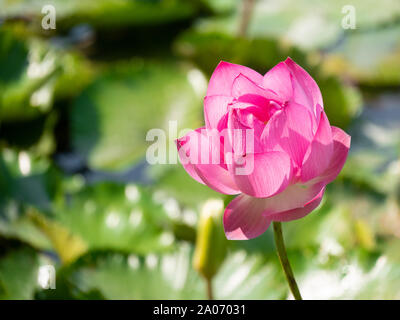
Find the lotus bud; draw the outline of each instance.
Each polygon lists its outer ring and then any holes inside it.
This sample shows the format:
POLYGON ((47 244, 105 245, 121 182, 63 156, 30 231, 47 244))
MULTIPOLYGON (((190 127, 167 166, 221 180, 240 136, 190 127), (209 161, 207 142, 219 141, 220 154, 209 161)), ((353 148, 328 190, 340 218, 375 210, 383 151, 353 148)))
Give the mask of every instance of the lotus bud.
POLYGON ((205 278, 210 280, 217 272, 225 257, 227 248, 227 240, 223 230, 223 222, 224 202, 219 199, 208 199, 202 208, 198 225, 195 250, 193 261, 194 268, 205 278))

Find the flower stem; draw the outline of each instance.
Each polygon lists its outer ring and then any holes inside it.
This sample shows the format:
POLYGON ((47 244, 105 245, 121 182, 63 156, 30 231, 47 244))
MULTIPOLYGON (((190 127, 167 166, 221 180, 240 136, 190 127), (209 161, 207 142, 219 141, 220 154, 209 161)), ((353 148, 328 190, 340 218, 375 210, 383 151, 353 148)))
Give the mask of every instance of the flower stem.
POLYGON ((208 278, 206 279, 207 293, 208 300, 213 300, 213 298, 214 300, 213 295, 212 280, 208 278))
POLYGON ((281 222, 273 222, 274 236, 276 246, 280 262, 284 272, 291 291, 293 295, 296 300, 302 300, 302 298, 295 279, 288 259, 284 242, 282 232, 281 222))
POLYGON ((255 2, 254 0, 243 0, 242 2, 242 6, 241 19, 238 32, 238 36, 245 37, 247 32, 248 26, 250 22, 255 2))

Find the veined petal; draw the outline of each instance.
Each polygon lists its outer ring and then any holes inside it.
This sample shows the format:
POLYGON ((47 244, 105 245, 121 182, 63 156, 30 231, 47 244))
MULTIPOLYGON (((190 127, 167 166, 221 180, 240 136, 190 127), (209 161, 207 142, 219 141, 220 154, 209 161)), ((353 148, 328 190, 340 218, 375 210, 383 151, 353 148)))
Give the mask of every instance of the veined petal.
POLYGON ((318 206, 324 193, 325 188, 323 187, 318 190, 314 185, 309 191, 301 192, 302 187, 296 186, 286 192, 283 196, 278 195, 270 198, 256 198, 243 194, 240 195, 230 202, 225 211, 224 216, 224 227, 225 233, 228 239, 237 240, 245 240, 257 237, 266 231, 272 221, 288 221, 301 218, 309 213, 318 206), (292 197, 298 194, 294 201, 292 197))
POLYGON ((201 164, 193 166, 198 175, 204 182, 208 186, 212 189, 220 193, 233 195, 234 194, 239 194, 240 192, 237 187, 230 174, 228 171, 217 164, 211 164, 207 165, 201 164))
POLYGON ((283 152, 267 152, 263 153, 249 154, 243 157, 236 157, 231 165, 228 165, 228 169, 234 177, 234 180, 238 188, 244 193, 253 197, 260 198, 270 197, 280 192, 286 188, 290 182, 292 173, 292 168, 289 156, 283 152))
POLYGON ((322 96, 319 88, 317 84, 311 76, 302 68, 298 65, 291 59, 287 58, 284 63, 286 64, 292 76, 293 95, 292 99, 299 104, 307 106, 311 110, 312 110, 316 116, 316 105, 319 104, 322 108, 323 106, 322 96))
MULTIPOLYGON (((190 145, 186 145, 189 141, 189 137, 190 133, 187 133, 189 134, 180 138, 175 140, 177 147, 179 160, 188 174, 199 183, 205 184, 202 180, 198 175, 194 168, 193 164, 190 161, 189 154, 190 156, 190 145)), ((200 130, 202 128, 200 128, 196 130, 200 130)))
POLYGON ((289 69, 285 62, 281 62, 274 67, 265 74, 263 80, 263 88, 269 89, 273 91, 281 98, 283 102, 290 100, 293 94, 292 82, 291 78, 291 74, 289 69))
POLYGON ((221 146, 219 138, 219 135, 207 135, 207 131, 203 128, 198 129, 190 132, 184 137, 177 140, 179 158, 185 169, 194 179, 208 186, 214 190, 226 194, 236 194, 240 193, 231 175, 221 164, 224 160, 221 156, 221 146))
POLYGON ((271 223, 270 219, 262 215, 264 208, 264 204, 262 199, 253 198, 243 194, 241 194, 231 201, 225 210, 223 220, 226 237, 231 240, 245 240, 254 238, 265 232, 271 223))
POLYGON ((238 98, 242 102, 247 102, 252 103, 256 105, 261 105, 268 104, 270 100, 280 101, 279 97, 273 92, 268 89, 263 88, 262 86, 252 80, 244 74, 239 74, 234 80, 232 85, 231 94, 234 97, 238 98))
POLYGON ((303 207, 318 195, 324 187, 326 185, 321 182, 320 183, 310 184, 295 184, 288 187, 282 192, 272 197, 264 199, 264 215, 268 217, 277 213, 283 212, 303 207))
POLYGON ((322 181, 326 184, 330 183, 335 179, 342 169, 346 161, 351 141, 351 137, 341 129, 333 126, 331 126, 332 131, 333 145, 332 157, 327 169, 319 176, 312 181, 322 181))
POLYGON ((268 216, 271 220, 276 221, 286 222, 287 221, 296 220, 304 217, 310 213, 319 206, 324 194, 325 188, 323 188, 317 195, 316 197, 302 207, 282 212, 278 213, 268 216))
POLYGON ((212 96, 206 96, 204 99, 204 114, 206 126, 208 128, 214 128, 218 129, 222 118, 228 111, 228 104, 232 102, 233 98, 228 96, 218 95, 212 96))
POLYGON ((333 151, 333 145, 332 130, 328 119, 324 111, 320 108, 320 114, 319 125, 316 133, 313 140, 309 146, 304 157, 302 166, 301 171, 301 180, 305 182, 314 178, 318 176, 327 169, 332 157, 333 151))
POLYGON ((281 151, 286 152, 299 168, 301 167, 305 153, 314 137, 314 128, 316 125, 316 119, 309 110, 305 107, 293 102, 289 102, 285 107, 275 113, 267 124, 260 139, 267 150, 276 151, 281 151))
POLYGON ((261 84, 263 77, 257 72, 247 67, 222 61, 221 61, 216 68, 211 76, 207 90, 207 96, 216 95, 223 95, 230 96, 233 82, 240 73, 244 75, 256 83, 261 84))
POLYGON ((227 125, 229 143, 234 154, 237 155, 242 156, 249 153, 258 153, 263 152, 263 147, 260 141, 260 137, 264 129, 264 123, 255 116, 261 111, 254 109, 259 109, 261 108, 253 106, 254 107, 242 108, 231 108, 229 111, 227 125))

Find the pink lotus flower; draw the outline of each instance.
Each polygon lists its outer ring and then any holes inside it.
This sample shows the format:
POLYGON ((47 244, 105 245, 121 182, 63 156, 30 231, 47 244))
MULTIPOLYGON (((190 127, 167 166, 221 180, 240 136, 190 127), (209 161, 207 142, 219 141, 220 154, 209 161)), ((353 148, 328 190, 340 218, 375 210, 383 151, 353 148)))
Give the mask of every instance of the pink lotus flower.
POLYGON ((180 160, 191 177, 217 191, 226 194, 240 194, 227 205, 224 215, 224 229, 228 239, 249 239, 259 236, 268 228, 272 221, 288 221, 304 217, 319 205, 325 190, 325 186, 336 178, 345 163, 350 145, 350 136, 340 129, 331 125, 324 111, 321 93, 317 84, 307 72, 289 58, 278 64, 263 76, 253 70, 243 66, 222 62, 216 68, 210 80, 204 102, 205 127, 190 132, 185 136, 177 140, 177 144, 180 160), (252 139, 245 139, 245 134, 238 134, 252 129, 253 134, 252 139), (238 171, 244 168, 244 173, 238 171))

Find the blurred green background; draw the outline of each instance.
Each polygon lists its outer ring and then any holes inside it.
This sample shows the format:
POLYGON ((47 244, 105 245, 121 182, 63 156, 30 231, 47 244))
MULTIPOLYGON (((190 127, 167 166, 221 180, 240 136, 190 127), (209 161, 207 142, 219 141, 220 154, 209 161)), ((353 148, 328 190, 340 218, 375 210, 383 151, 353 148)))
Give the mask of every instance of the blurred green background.
MULTIPOLYGON (((336 181, 328 186, 322 205, 306 218, 283 224, 288 253, 303 297, 307 299, 400 299, 400 0, 317 1, 303 0, 272 0, 246 1, 250 13, 247 20, 242 1, 230 0, 25 0, 0 0, 0 299, 203 299, 207 297, 206 282, 192 265, 201 206, 210 198, 229 200, 191 179, 180 165, 148 165, 145 160, 147 131, 152 128, 167 128, 168 120, 178 120, 178 128, 197 128, 203 124, 202 102, 209 77, 220 59, 245 65, 263 73, 289 55, 313 76, 321 88, 326 111, 332 124, 342 128, 352 135, 352 148, 344 169, 336 181), (56 268, 56 290, 45 289, 38 269, 46 264, 56 268), (52 4, 56 9, 56 30, 42 30, 42 6, 52 4), (356 29, 342 29, 342 6, 352 4, 356 11, 356 29)), ((276 255, 271 229, 255 240, 222 242, 227 252, 212 279, 215 297, 219 299, 284 299, 289 297, 288 289, 276 255)))

